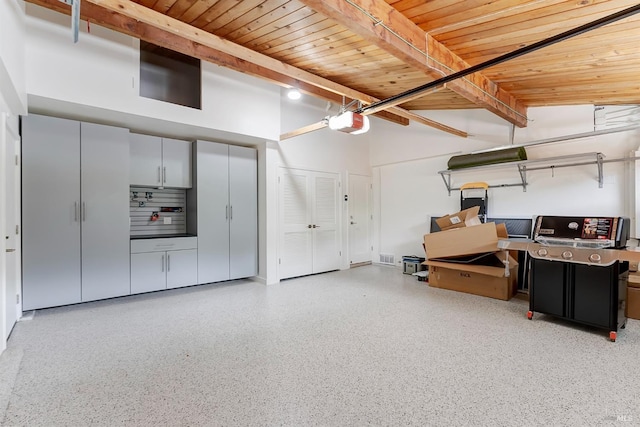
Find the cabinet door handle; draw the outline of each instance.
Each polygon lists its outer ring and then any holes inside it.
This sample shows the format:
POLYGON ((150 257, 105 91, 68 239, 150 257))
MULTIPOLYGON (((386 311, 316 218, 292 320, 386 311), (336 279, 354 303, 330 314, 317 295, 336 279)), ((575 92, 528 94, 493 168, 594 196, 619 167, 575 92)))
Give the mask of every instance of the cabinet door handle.
POLYGON ((233 218, 233 208, 234 207, 230 206, 230 220, 234 219, 233 218))
POLYGON ((229 218, 229 207, 227 204, 225 207, 225 220, 228 220, 229 218))
POLYGON ((85 222, 86 220, 86 204, 84 201, 82 204, 82 221, 85 222))
POLYGON ((165 272, 165 255, 163 254, 161 258, 162 262, 161 272, 165 272))
POLYGON ((166 183, 166 166, 164 166, 163 169, 163 183, 166 183))
POLYGON ((78 222, 78 203, 76 200, 74 203, 74 221, 77 222, 78 222))
POLYGON ((158 166, 158 183, 161 183, 162 182, 161 173, 161 166, 158 166))
POLYGON ((170 254, 167 254, 167 272, 170 272, 170 254))

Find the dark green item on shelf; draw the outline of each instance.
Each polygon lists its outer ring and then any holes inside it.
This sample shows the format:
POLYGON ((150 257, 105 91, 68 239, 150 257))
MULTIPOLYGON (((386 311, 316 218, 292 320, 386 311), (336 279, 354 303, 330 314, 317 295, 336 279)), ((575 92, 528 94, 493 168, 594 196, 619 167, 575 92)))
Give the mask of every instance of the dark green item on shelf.
POLYGON ((524 147, 518 147, 516 148, 512 148, 481 153, 461 155, 451 157, 448 162, 448 169, 451 170, 494 164, 527 160, 526 152, 524 147))

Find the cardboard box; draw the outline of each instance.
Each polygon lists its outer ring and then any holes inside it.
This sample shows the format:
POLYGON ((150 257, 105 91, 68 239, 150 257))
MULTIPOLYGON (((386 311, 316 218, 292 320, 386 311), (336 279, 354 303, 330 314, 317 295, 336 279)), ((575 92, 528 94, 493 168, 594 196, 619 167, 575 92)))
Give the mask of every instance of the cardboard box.
POLYGON ((435 261, 426 261, 425 264, 429 265, 429 286, 462 292, 499 299, 508 300, 517 293, 517 278, 518 262, 506 252, 502 251, 484 256, 479 259, 468 264, 462 263, 435 261), (509 262, 508 268, 509 276, 506 275, 506 269, 503 261, 508 258, 509 262))
POLYGON ((482 224, 478 216, 480 206, 475 206, 465 210, 449 215, 443 217, 436 220, 437 225, 440 227, 441 231, 457 228, 462 228, 482 224))
POLYGON ((640 288, 634 287, 627 287, 627 295, 625 313, 628 318, 640 320, 640 288))
POLYGON ((505 239, 509 237, 508 234, 507 228, 505 223, 499 223, 501 224, 496 224, 496 230, 498 238, 502 239, 504 238, 505 239))
POLYGON ((629 287, 640 288, 640 273, 636 272, 630 272, 628 276, 628 285, 629 287))
POLYGON ((497 229, 495 223, 487 223, 468 227, 460 228, 456 228, 424 235, 424 242, 427 260, 449 258, 474 254, 496 252, 498 249, 497 245, 498 239, 497 229))

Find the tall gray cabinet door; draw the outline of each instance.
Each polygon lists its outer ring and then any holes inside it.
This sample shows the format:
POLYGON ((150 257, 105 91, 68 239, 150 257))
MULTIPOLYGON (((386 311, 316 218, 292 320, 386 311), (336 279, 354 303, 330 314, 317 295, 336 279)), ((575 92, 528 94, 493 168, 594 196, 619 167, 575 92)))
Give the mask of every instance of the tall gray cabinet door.
POLYGON ((234 279, 248 277, 257 275, 257 210, 257 150, 250 148, 234 146, 229 146, 229 187, 230 209, 230 278, 234 279))
POLYGON ((230 211, 229 207, 228 164, 229 145, 202 141, 196 141, 197 222, 198 244, 198 284, 229 280, 229 221, 230 211))
POLYGON ((34 115, 30 115, 22 118, 22 162, 23 290, 23 311, 81 302, 80 247, 80 164, 80 122, 34 115))
POLYGON ((85 123, 81 123, 81 197, 82 253, 82 302, 130 294, 129 203, 129 137, 128 130, 115 127, 85 123))

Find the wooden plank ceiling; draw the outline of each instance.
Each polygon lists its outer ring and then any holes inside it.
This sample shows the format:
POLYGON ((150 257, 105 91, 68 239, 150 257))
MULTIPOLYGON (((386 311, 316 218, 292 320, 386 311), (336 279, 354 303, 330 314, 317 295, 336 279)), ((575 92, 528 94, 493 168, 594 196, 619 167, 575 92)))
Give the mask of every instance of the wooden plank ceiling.
MULTIPOLYGON (((288 86, 296 86, 321 98, 341 102, 343 94, 349 99, 359 99, 366 104, 390 97, 452 73, 635 5, 636 0, 432 0, 428 1, 408 0, 82 0, 82 18, 155 43, 288 86), (177 30, 173 20, 189 25, 194 30, 184 39, 184 29, 177 30), (161 22, 162 15, 173 19, 161 22)), ((384 113, 387 118, 406 124, 406 119, 415 119, 408 110, 485 108, 519 126, 526 126, 526 108, 532 106, 590 104, 640 104, 640 14, 517 58, 448 84, 445 88, 406 102, 384 113)), ((68 7, 57 0, 27 0, 33 3, 68 13, 68 7)))

